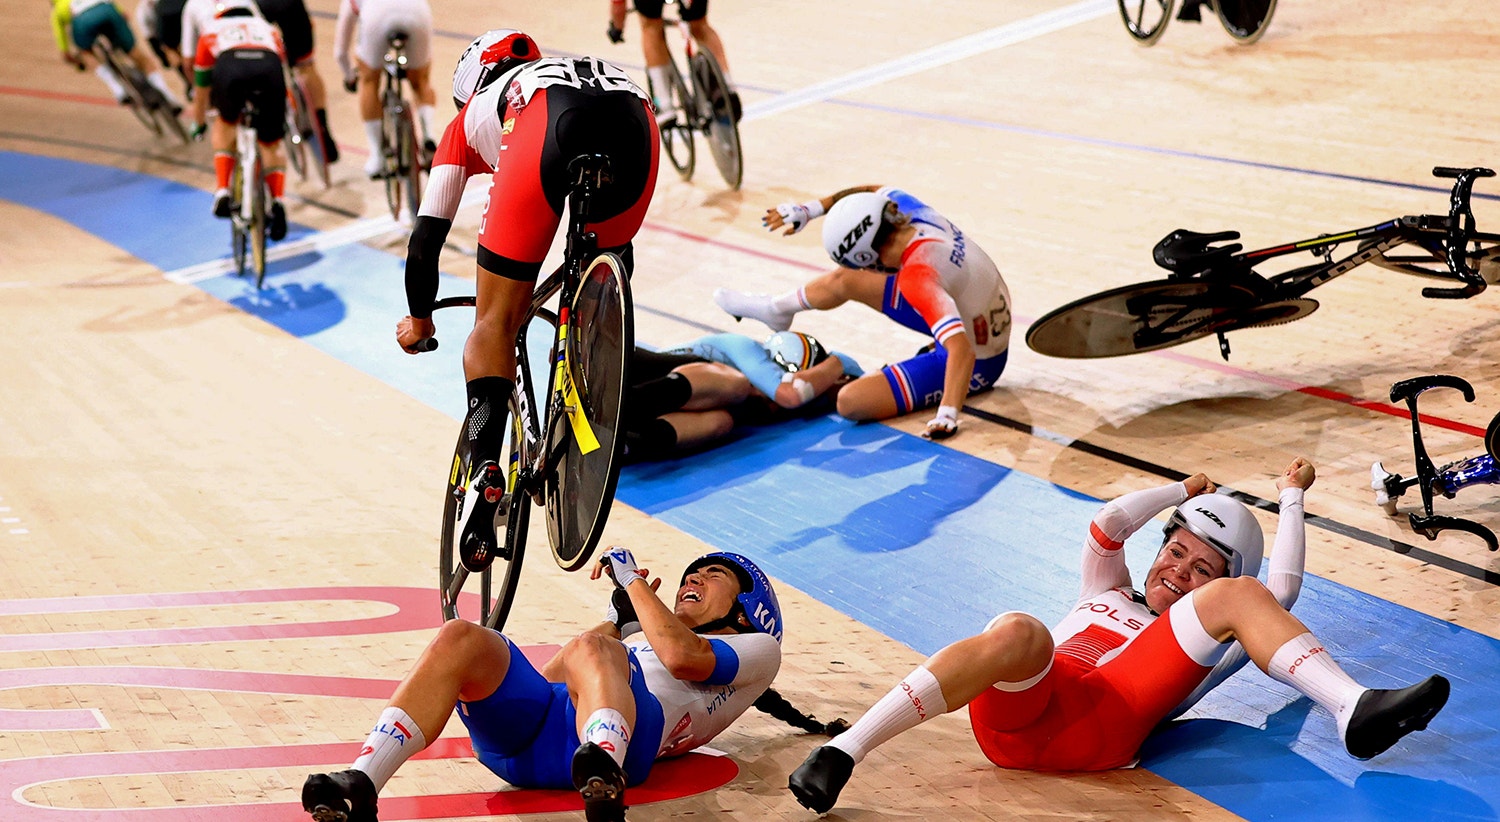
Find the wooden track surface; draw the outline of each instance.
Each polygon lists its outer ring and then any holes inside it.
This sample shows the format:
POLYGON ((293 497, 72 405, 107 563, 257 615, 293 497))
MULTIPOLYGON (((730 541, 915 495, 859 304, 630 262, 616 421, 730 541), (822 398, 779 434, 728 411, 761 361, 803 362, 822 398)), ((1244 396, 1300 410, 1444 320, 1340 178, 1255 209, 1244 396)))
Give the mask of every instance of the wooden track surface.
MULTIPOLYGON (((970 400, 973 409, 1272 499, 1274 474, 1296 454, 1320 468, 1308 511, 1494 573, 1497 560, 1470 538, 1422 539, 1371 504, 1369 463, 1412 471, 1407 421, 1326 397, 1333 392, 1378 405, 1394 381, 1426 373, 1456 373, 1475 384, 1477 403, 1435 391, 1423 411, 1481 428, 1500 407, 1497 295, 1460 303, 1419 300, 1419 281, 1367 267, 1317 291, 1320 311, 1290 326, 1236 333, 1228 369, 1211 340, 1122 360, 1062 361, 1035 355, 1021 342, 1026 323, 1072 298, 1156 275, 1149 248, 1171 229, 1238 230, 1255 247, 1447 208, 1433 165, 1495 165, 1500 118, 1485 93, 1500 33, 1489 3, 1284 2, 1263 42, 1239 48, 1215 24, 1173 24, 1154 49, 1132 46, 1111 6, 1084 22, 910 75, 859 86, 870 67, 1062 8, 1061 0, 969 0, 939 4, 773 1, 713 5, 746 105, 744 190, 723 191, 705 151, 690 185, 665 168, 637 253, 638 339, 668 345, 732 323, 708 298, 715 286, 780 293, 825 269, 815 230, 783 239, 760 229, 764 208, 862 183, 896 183, 945 213, 980 242, 1006 273, 1019 318, 1001 388, 970 400), (831 100, 764 114, 784 95, 841 76, 851 82, 831 100)), ((0 600, 306 587, 435 585, 438 474, 452 449, 451 418, 53 217, 0 201, 0 318, 10 349, 0 360, 0 600)), ((916 729, 870 757, 838 819, 1232 818, 1226 811, 1143 770, 1076 777, 996 771, 977 752, 963 712, 916 729)), ((82 753, 347 743, 350 759, 380 706, 380 699, 100 684, 0 689, 0 709, 98 708, 107 730, 0 732, 1 760, 82 753)), ((0 65, 0 148, 119 166, 211 189, 208 149, 153 140, 93 80, 56 60, 41 3, 0 7, 14 56, 0 65)), ((436 617, 424 611, 418 625, 370 635, 0 650, 0 670, 83 666, 154 666, 396 680, 431 636, 436 617)), ((778 686, 799 707, 852 718, 922 658, 914 651, 783 585, 783 605, 798 618, 778 686)), ((1497 586, 1361 541, 1310 528, 1308 571, 1494 637, 1497 586)), ((44 807, 105 808, 294 801, 306 766, 70 780, 28 790, 26 799, 44 807)), ((754 714, 715 743, 739 762, 743 775, 721 791, 633 810, 631 819, 702 817, 810 819, 782 787, 813 741, 754 714)), ((5 637, 327 621, 384 616, 386 604, 314 602, 0 615, 5 637)), ((461 34, 515 25, 557 52, 598 54, 641 72, 634 21, 622 47, 604 40, 605 3, 444 0, 434 11, 439 30, 461 34)), ((950 446, 1102 498, 1158 480, 1149 473, 972 415, 950 446)), ((347 150, 331 191, 292 184, 291 219, 322 230, 383 212, 383 192, 360 176, 362 137, 353 98, 338 90, 332 61, 333 1, 311 0, 335 132, 347 150)), ((509 633, 526 643, 560 642, 597 618, 599 588, 550 566, 539 534, 509 633)), ((857 307, 799 317, 797 326, 872 365, 906 357, 922 340, 857 307)), ((622 504, 606 538, 632 546, 664 572, 703 552, 704 544, 622 504)), ((388 786, 388 797, 492 790, 496 780, 475 761, 416 761, 388 786)), ((478 208, 461 213, 443 267, 470 277, 478 208)), ((1439 509, 1500 525, 1500 499, 1474 488, 1439 509)), ((1479 453, 1477 437, 1430 427, 1428 445, 1437 461, 1479 453)), ((439 89, 466 39, 439 35, 433 47, 439 89)), ((1490 198, 1474 202, 1481 226, 1496 230, 1500 207, 1490 198)), ((916 432, 925 414, 892 423, 916 432)), ((399 236, 374 241, 399 253, 399 236)))

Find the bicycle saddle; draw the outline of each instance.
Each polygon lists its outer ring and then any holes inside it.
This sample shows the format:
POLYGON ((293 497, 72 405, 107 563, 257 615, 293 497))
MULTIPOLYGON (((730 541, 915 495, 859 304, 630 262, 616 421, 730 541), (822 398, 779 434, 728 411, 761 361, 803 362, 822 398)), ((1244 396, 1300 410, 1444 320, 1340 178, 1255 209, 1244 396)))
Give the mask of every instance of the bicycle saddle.
POLYGON ((1211 243, 1238 239, 1241 235, 1235 231, 1212 233, 1201 233, 1179 228, 1159 241, 1153 249, 1153 258, 1157 265, 1178 274, 1192 274, 1212 269, 1244 248, 1239 242, 1210 248, 1211 243))

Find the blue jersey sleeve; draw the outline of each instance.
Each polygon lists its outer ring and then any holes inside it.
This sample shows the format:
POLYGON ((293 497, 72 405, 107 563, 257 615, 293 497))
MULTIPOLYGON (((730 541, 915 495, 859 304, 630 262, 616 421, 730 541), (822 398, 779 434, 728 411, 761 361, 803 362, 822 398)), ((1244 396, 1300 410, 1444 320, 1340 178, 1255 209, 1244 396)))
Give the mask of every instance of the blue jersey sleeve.
POLYGON ((754 339, 741 334, 723 333, 699 338, 678 349, 712 361, 728 365, 743 373, 754 387, 767 397, 773 397, 786 371, 774 361, 764 347, 754 339))
POLYGON ((880 189, 877 193, 888 198, 897 204, 899 211, 913 221, 930 223, 940 227, 947 226, 947 220, 929 206, 903 190, 888 186, 880 189))
POLYGON ((728 643, 718 639, 708 639, 715 657, 715 665, 713 671, 703 684, 714 685, 726 685, 734 682, 739 673, 740 667, 740 660, 738 655, 728 643))

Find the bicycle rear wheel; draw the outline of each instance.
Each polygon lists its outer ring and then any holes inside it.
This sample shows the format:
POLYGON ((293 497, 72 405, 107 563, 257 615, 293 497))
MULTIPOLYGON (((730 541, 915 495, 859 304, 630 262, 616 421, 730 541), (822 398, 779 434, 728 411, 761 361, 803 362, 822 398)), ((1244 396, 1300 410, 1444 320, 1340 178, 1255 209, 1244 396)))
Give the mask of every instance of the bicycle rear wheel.
POLYGON ((633 314, 630 288, 623 262, 617 255, 606 253, 595 258, 584 273, 570 313, 565 362, 576 389, 577 401, 599 446, 588 453, 583 453, 577 436, 568 436, 554 470, 547 475, 544 491, 549 536, 555 560, 565 571, 577 570, 591 559, 612 505, 621 465, 620 457, 623 446, 622 405, 630 353, 633 349, 633 314))
POLYGON ((244 276, 248 254, 248 235, 241 218, 241 198, 243 194, 241 178, 242 173, 240 164, 236 163, 233 168, 230 189, 232 199, 231 212, 231 247, 236 276, 240 277, 244 276))
POLYGON ((287 105, 285 113, 286 131, 283 141, 288 162, 300 179, 307 180, 309 176, 306 151, 306 136, 309 132, 304 128, 306 116, 296 84, 288 77, 287 105))
POLYGON ((384 98, 382 121, 382 145, 384 157, 384 165, 382 171, 387 203, 393 219, 398 219, 401 205, 401 181, 399 152, 399 117, 397 109, 400 100, 392 100, 391 93, 388 89, 384 98))
POLYGON ((1277 0, 1215 0, 1214 5, 1222 25, 1234 40, 1243 45, 1253 44, 1264 35, 1276 7, 1277 0))
MULTIPOLYGON (((461 595, 472 574, 462 565, 457 544, 460 534, 458 527, 471 470, 469 465, 464 433, 461 432, 450 470, 440 538, 440 599, 444 619, 465 618, 498 631, 502 629, 511 609, 518 586, 525 549, 531 508, 530 496, 523 493, 512 493, 508 504, 503 510, 497 509, 497 537, 499 532, 499 515, 504 514, 505 540, 491 564, 479 574, 478 591, 479 609, 466 612, 460 606, 461 595)), ((513 394, 508 404, 511 423, 502 453, 508 454, 507 489, 514 492, 520 463, 521 422, 517 400, 513 394)))
MULTIPOLYGON (((1039 353, 1060 358, 1099 358, 1139 353, 1178 345, 1223 331, 1272 321, 1275 317, 1248 314, 1260 304, 1256 296, 1246 287, 1202 280, 1163 280, 1130 285, 1086 297, 1058 308, 1034 322, 1025 335, 1028 346, 1039 353)), ((1278 319, 1282 323, 1306 314, 1278 319)))
POLYGON ((1485 447, 1488 454, 1495 460, 1500 461, 1500 413, 1497 413, 1488 425, 1484 439, 1485 447))
POLYGON ((254 173, 248 184, 247 198, 249 205, 249 214, 247 220, 252 265, 255 275, 256 290, 262 289, 266 268, 266 259, 267 225, 265 184, 262 175, 261 154, 257 143, 250 166, 254 173))
POLYGON ((707 124, 706 131, 710 152, 721 175, 731 189, 738 190, 742 182, 743 168, 740 137, 731 102, 729 85, 717 60, 712 53, 704 49, 694 55, 692 61, 693 79, 702 115, 707 124))
POLYGON ((95 46, 96 55, 105 63, 120 82, 127 94, 128 106, 136 118, 149 130, 158 137, 162 135, 161 127, 152 113, 142 91, 146 81, 133 64, 127 66, 124 60, 112 46, 105 44, 95 46))
POLYGON ((1175 0, 1117 0, 1118 9, 1127 32, 1142 46, 1150 46, 1160 39, 1172 16, 1175 0))
POLYGON ((654 100, 665 100, 678 111, 676 121, 672 125, 660 129, 660 136, 666 156, 683 180, 691 179, 696 166, 693 120, 696 109, 686 84, 674 61, 670 65, 671 88, 664 94, 653 86, 651 93, 654 100))
POLYGON ((410 218, 414 222, 420 209, 423 187, 423 171, 419 149, 416 139, 416 128, 411 107, 404 107, 399 122, 399 146, 400 168, 405 178, 405 200, 410 218))

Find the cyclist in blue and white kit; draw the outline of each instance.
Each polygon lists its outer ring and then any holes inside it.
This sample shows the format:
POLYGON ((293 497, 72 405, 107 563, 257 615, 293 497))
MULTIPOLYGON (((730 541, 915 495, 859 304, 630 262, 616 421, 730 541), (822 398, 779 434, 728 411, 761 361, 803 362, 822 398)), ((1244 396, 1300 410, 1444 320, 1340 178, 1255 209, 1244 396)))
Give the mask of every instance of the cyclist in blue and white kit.
POLYGON ((751 560, 737 554, 716 551, 689 563, 670 607, 656 596, 658 586, 627 549, 614 547, 603 556, 592 577, 609 576, 616 585, 606 621, 574 638, 538 671, 505 635, 460 619, 447 621, 395 692, 350 770, 309 776, 303 788, 302 805, 317 821, 375 822, 378 792, 405 761, 436 739, 456 707, 471 736, 476 757, 504 780, 519 787, 554 789, 574 787, 582 793, 588 820, 623 820, 625 787, 645 781, 655 759, 683 754, 712 740, 752 705, 808 730, 825 727, 793 711, 767 690, 781 663, 782 616, 771 582, 751 560))
POLYGON ((828 197, 800 204, 788 203, 767 211, 762 223, 772 230, 784 227, 792 235, 826 212, 823 235, 825 249, 840 268, 780 297, 719 289, 714 292, 715 303, 737 318, 754 317, 776 330, 788 330, 796 312, 809 309, 828 310, 852 300, 870 306, 903 326, 934 335, 935 344, 918 355, 855 381, 839 393, 838 413, 855 420, 879 420, 937 405, 939 409, 923 435, 932 439, 946 438, 957 431, 959 410, 968 394, 992 387, 1005 367, 1012 321, 1008 290, 995 264, 971 238, 935 210, 904 191, 890 187, 866 186, 846 189, 828 197))

